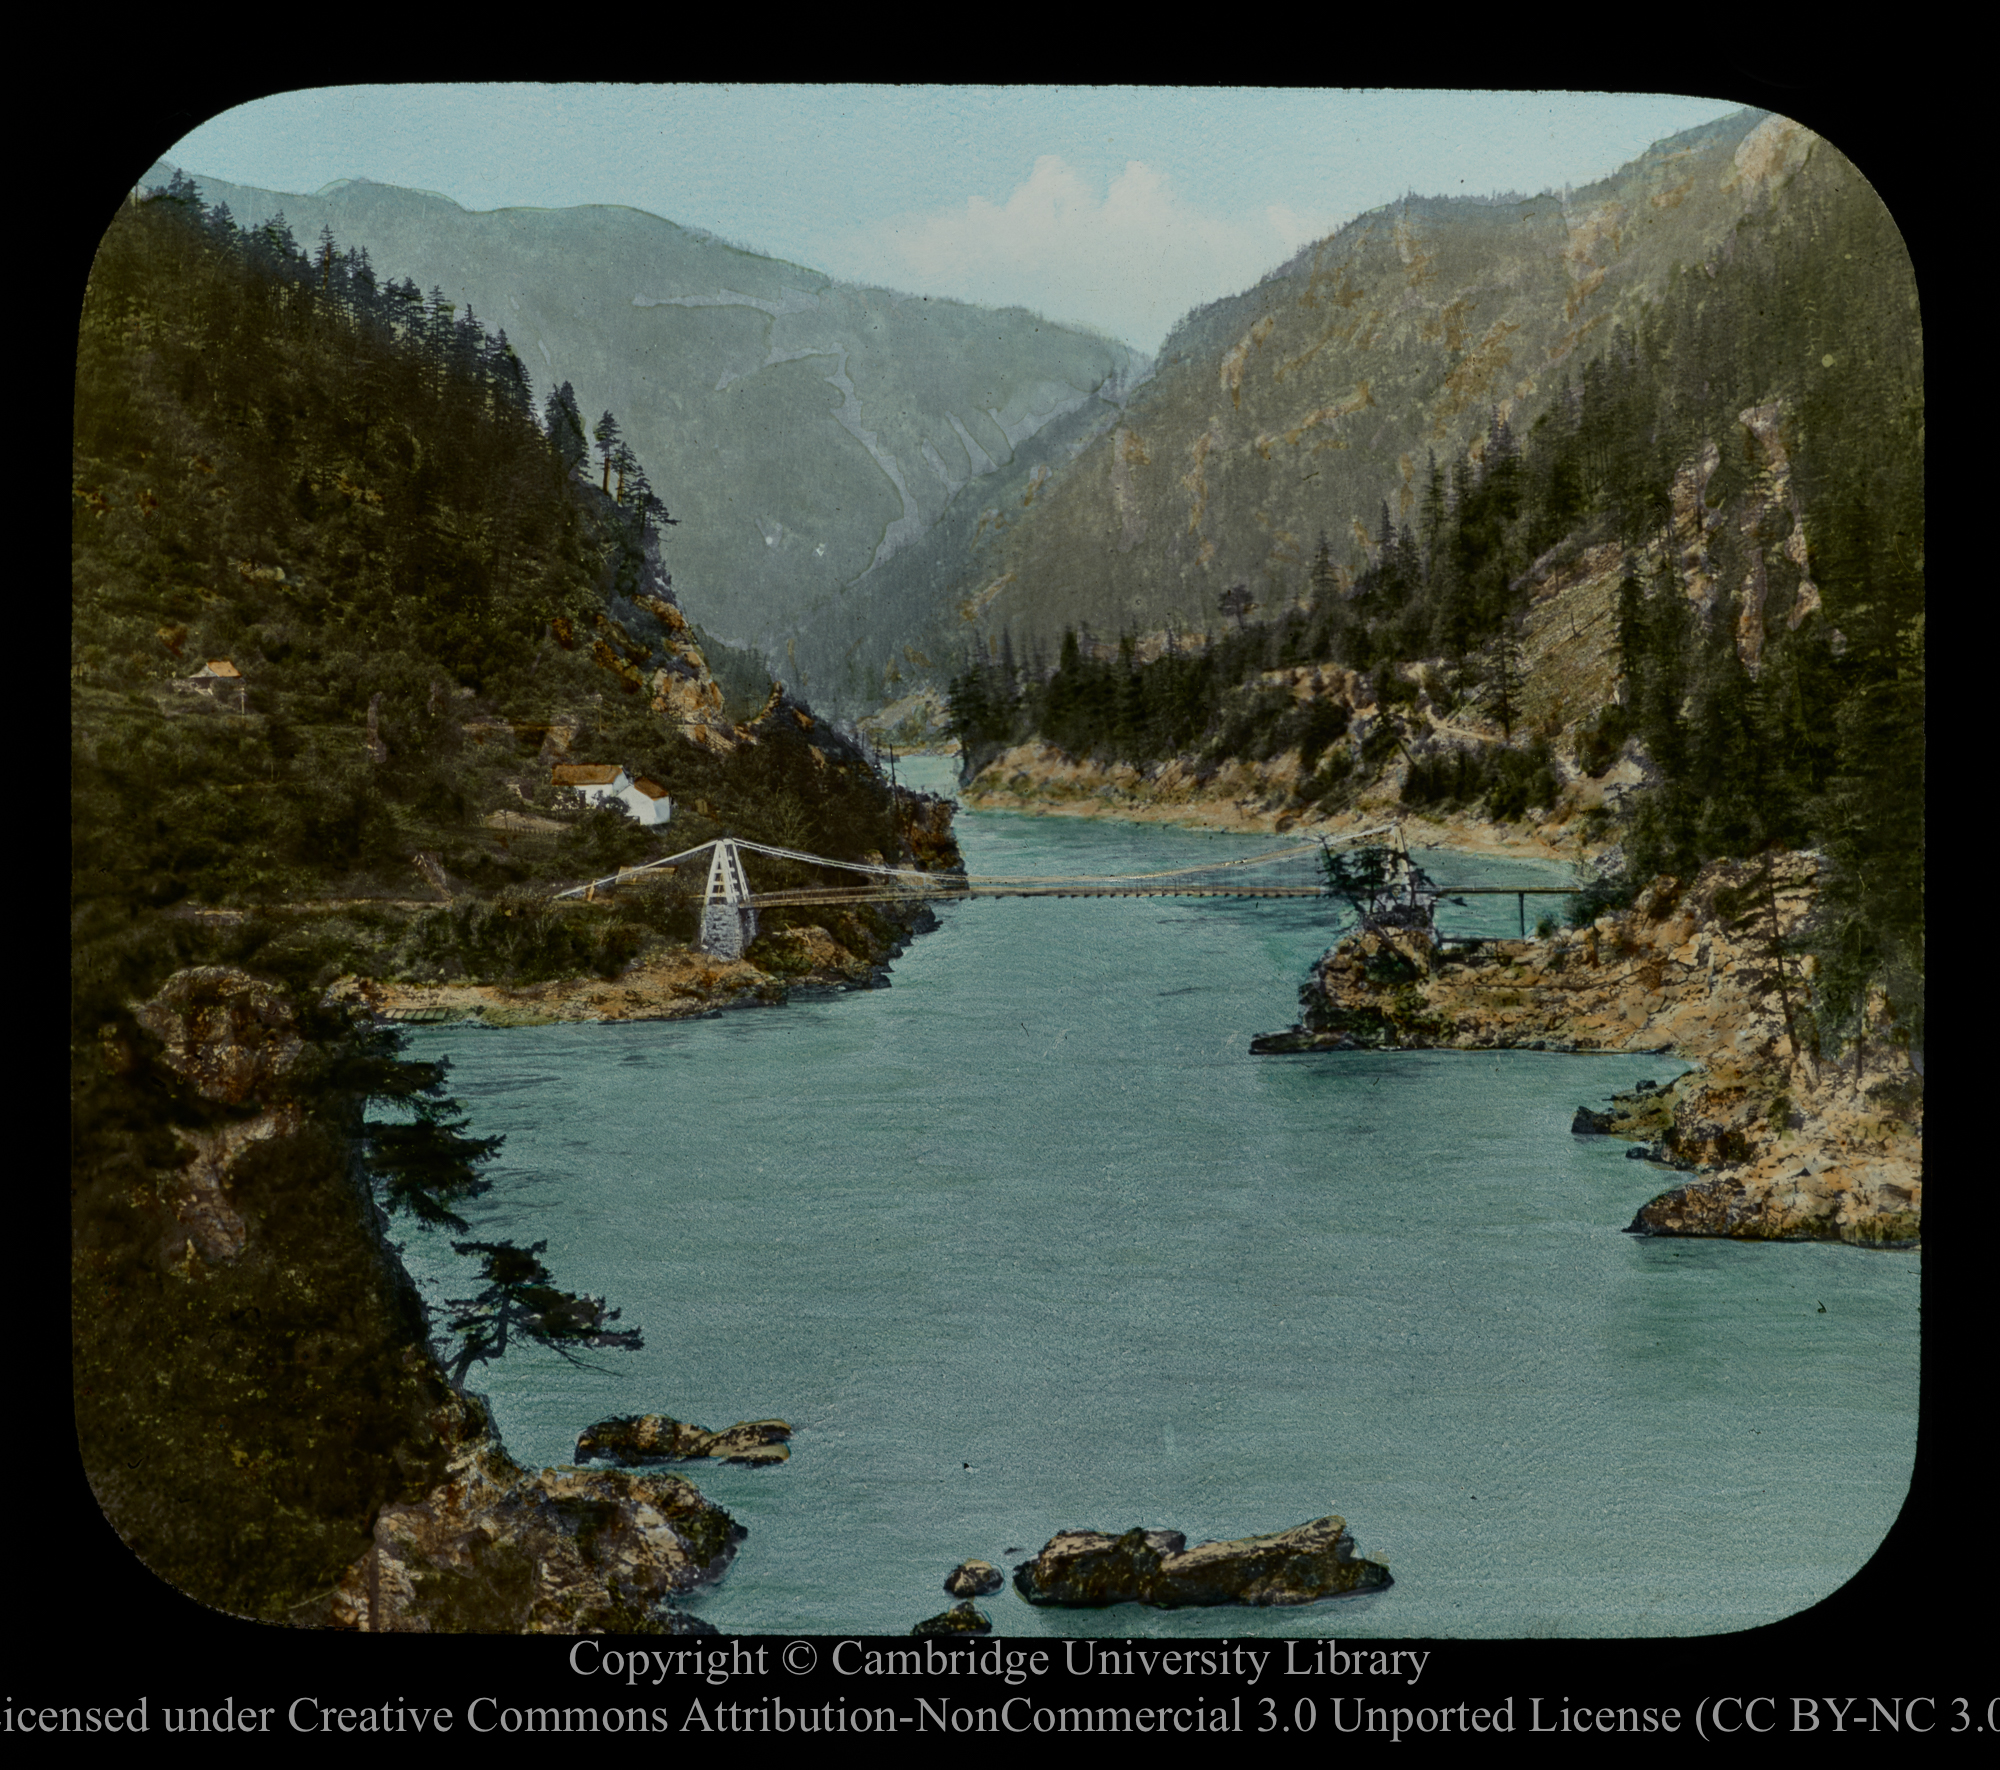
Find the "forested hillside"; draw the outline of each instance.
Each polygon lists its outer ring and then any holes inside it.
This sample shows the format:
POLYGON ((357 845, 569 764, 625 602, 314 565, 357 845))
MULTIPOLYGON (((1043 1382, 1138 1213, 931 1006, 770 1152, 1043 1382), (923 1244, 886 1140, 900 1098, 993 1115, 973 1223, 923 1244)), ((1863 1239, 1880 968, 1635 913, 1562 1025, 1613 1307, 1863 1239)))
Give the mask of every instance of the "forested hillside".
MULTIPOLYGON (((118 213, 94 265, 79 328, 72 491, 72 1126, 74 1366, 82 1459, 107 1516, 155 1573, 224 1610, 313 1622, 386 1501, 422 1494, 478 1420, 433 1359, 423 1307, 383 1243, 389 1221, 450 1230, 493 1148, 453 1107, 441 1068, 403 1060, 393 1033, 358 1022, 328 989, 345 975, 521 980, 619 971, 641 953, 693 937, 689 881, 558 911, 550 889, 661 851, 668 831, 559 800, 551 763, 610 761, 662 784, 676 801, 672 841, 690 847, 723 830, 847 858, 901 848, 895 796, 863 756, 743 658, 710 657, 659 569, 658 532, 675 520, 609 413, 587 418, 565 386, 539 402, 508 343, 328 237, 302 248, 279 224, 240 228, 180 184, 118 213)), ((603 1300, 564 1290, 532 1249, 468 1243, 489 1284, 446 1329, 484 1358, 500 1321, 554 1346, 630 1344, 603 1300)))
MULTIPOLYGON (((865 711, 902 676, 935 677, 954 616, 937 588, 994 511, 1015 506, 1116 412, 1151 364, 1124 344, 1031 314, 854 285, 632 209, 607 205, 473 212, 432 193, 349 179, 310 194, 253 189, 203 175, 187 169, 204 202, 258 218, 281 213, 308 243, 324 228, 458 308, 504 324, 537 376, 573 383, 591 418, 602 405, 617 409, 633 447, 703 520, 676 533, 672 557, 687 606, 708 629, 758 650, 787 683, 831 712, 865 711)), ((173 168, 159 165, 148 180, 163 185, 173 168)))
MULTIPOLYGON (((1070 632, 1053 660, 997 623, 1012 595, 1059 607, 1027 562, 983 618, 996 626, 953 683, 954 718, 975 766, 1032 733, 1076 755, 1143 763, 1287 758, 1293 813, 1331 815, 1370 792, 1415 808, 1464 806, 1519 819, 1626 754, 1648 782, 1599 833, 1618 842, 1618 877, 1589 907, 1712 858, 1817 846, 1831 863, 1813 945, 1824 1033, 1836 1042, 1878 987, 1905 1037, 1922 1042, 1923 360, 1916 287, 1896 225, 1851 163, 1795 126, 1776 119, 1668 144, 1597 202, 1599 245, 1652 209, 1652 282, 1612 251, 1566 261, 1571 320, 1622 270, 1628 302, 1499 376, 1522 327, 1495 319, 1484 369, 1469 329, 1441 330, 1382 429, 1418 416, 1432 440, 1417 457, 1375 461, 1358 540, 1322 516, 1312 553, 1219 592, 1208 640, 1140 637, 1070 632), (1668 214, 1703 208, 1731 225, 1680 229, 1678 262, 1660 263, 1668 214)), ((1516 249, 1489 225, 1415 206, 1330 240, 1304 272, 1238 298, 1245 342, 1225 353, 1212 318, 1193 326, 1178 348, 1220 359, 1224 408, 1282 398, 1286 337, 1324 312, 1334 340, 1400 361, 1422 357, 1423 324, 1384 318, 1388 339, 1342 321, 1349 261, 1397 247, 1409 273, 1408 314, 1427 313, 1437 266, 1501 299, 1516 249)), ((1279 454, 1300 463, 1311 426, 1238 449, 1226 479, 1208 465, 1206 501, 1174 532, 1220 560, 1224 533, 1262 522, 1279 478, 1258 464, 1279 454)), ((1327 414, 1328 441, 1350 479, 1366 464, 1364 406, 1389 406, 1380 376, 1350 414, 1327 414)), ((1124 543, 1097 551, 1136 564, 1152 518, 1135 502, 1124 543)), ((1050 497, 1104 502, 1085 462, 1050 497)), ((1135 408, 1172 398, 1188 373, 1170 365, 1135 408)), ((1294 487, 1293 540, 1312 504, 1294 487)), ((1110 578, 1076 604, 1103 607, 1110 578)))

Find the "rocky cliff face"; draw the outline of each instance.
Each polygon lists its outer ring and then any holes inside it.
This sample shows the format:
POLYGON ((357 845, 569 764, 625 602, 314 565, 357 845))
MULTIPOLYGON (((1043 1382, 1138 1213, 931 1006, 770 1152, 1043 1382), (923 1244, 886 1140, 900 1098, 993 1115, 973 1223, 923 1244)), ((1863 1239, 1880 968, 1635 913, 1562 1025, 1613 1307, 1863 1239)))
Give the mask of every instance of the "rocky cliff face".
POLYGON ((1921 1232, 1922 1082, 1892 1045, 1878 1012, 1862 1060, 1827 1066, 1815 1056, 1808 1007, 1809 974, 1782 949, 1813 910, 1817 858, 1798 853, 1762 863, 1714 862, 1694 880, 1656 879, 1629 911, 1546 939, 1441 946, 1421 930, 1362 931, 1324 955, 1303 993, 1304 1021, 1293 1033, 1259 1041, 1262 1050, 1519 1048, 1673 1054, 1699 1067, 1666 1086, 1621 1097, 1612 1115, 1579 1114, 1578 1130, 1643 1140, 1652 1159, 1702 1176, 1650 1203, 1632 1227, 1645 1233, 1729 1236, 1742 1239, 1833 1239, 1871 1245, 1910 1245, 1921 1232))
POLYGON ((201 1263, 224 1264, 243 1254, 249 1230, 232 1202, 236 1168, 253 1145, 298 1133, 304 1114, 285 1084, 304 1047, 291 1009, 271 985, 228 967, 208 966, 179 971, 134 1016, 139 1025, 159 1041, 162 1064, 204 1099, 247 1112, 208 1129, 182 1128, 177 1132, 186 1157, 165 1190, 164 1202, 175 1223, 162 1239, 162 1253, 189 1274, 201 1263))
POLYGON ((683 1480, 617 1471, 523 1470, 504 1455, 480 1407, 452 1390, 428 1349, 423 1306, 388 1246, 352 1158, 352 1126, 332 1115, 313 1079, 329 1050, 276 986, 232 965, 182 969, 132 1012, 136 1031, 102 1040, 105 1070, 132 1089, 185 1089, 182 1120, 153 1168, 132 1167, 79 1196, 74 1273, 76 1414, 84 1465, 107 1518, 152 1572, 208 1605, 268 1621, 377 1630, 623 1631, 698 1628, 665 1601, 721 1575, 744 1532, 683 1480))
POLYGON ((84 1468, 108 1520, 151 1571, 202 1602, 237 1615, 295 1623, 324 1621, 326 1593, 368 1541, 371 1519, 383 1504, 413 1498, 442 1475, 449 1447, 440 1430, 451 1392, 425 1347, 422 1304, 386 1252, 353 1165, 351 1131, 315 1084, 325 1053, 279 988, 232 965, 178 971, 102 1039, 103 1086, 90 1094, 97 1159, 79 1179, 73 1202, 73 1370, 77 1431, 84 1468))

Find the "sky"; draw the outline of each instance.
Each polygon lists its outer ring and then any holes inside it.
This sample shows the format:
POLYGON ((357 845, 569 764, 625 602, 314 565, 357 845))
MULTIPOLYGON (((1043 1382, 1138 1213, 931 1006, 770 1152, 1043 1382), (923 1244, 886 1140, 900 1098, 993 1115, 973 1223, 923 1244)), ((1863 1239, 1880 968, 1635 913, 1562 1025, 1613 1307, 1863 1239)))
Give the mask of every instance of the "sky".
POLYGON ((1154 354, 1171 325, 1191 308, 1250 286, 1308 242, 1397 197, 1559 189, 1603 177, 1659 139, 1739 109, 1735 100, 1596 92, 1495 93, 1220 88, 516 85, 334 86, 277 95, 224 112, 183 137, 161 156, 189 172, 284 192, 311 192, 344 177, 436 191, 470 209, 625 204, 847 280, 1000 306, 1022 305, 1060 323, 1087 326, 1154 354))

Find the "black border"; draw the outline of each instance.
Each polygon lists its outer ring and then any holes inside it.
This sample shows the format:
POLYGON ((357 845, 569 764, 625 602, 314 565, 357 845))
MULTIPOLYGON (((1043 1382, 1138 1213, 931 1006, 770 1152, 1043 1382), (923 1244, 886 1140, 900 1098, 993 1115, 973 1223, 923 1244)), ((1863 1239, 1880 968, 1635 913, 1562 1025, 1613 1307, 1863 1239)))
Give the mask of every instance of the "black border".
MULTIPOLYGON (((1908 1503, 1878 1552, 1848 1585, 1808 1612, 1739 1634, 1663 1640, 1432 1643, 1431 1673, 1414 1693, 1395 1683, 1358 1687, 1374 1703, 1516 1699, 1523 1732, 1529 1695, 1692 1705, 1704 1695, 1926 1694, 1984 1699, 1993 1692, 1952 1682, 1976 1643, 1961 1636, 1956 1518, 1969 1511, 1974 1437, 1992 1410, 1966 1354, 1981 1342, 1965 1292, 1969 1251, 1963 1212, 1948 1184, 1932 1198, 1924 1264, 1925 1325, 1919 1445, 1908 1503)), ((286 1701, 299 1694, 357 1702, 463 1703, 484 1691, 566 1704, 613 1697, 565 1670, 566 1640, 503 1637, 395 1639, 280 1630, 224 1616, 186 1598, 151 1574, 109 1530, 81 1474, 70 1415, 67 1347, 51 1347, 49 1407, 16 1410, 17 1431, 44 1417, 54 1423, 52 1448, 22 1435, 9 1483, 27 1550, 15 1641, 0 1696, 20 1707, 48 1701, 286 1701)), ((1333 73, 1403 73, 1402 86, 1695 93, 1783 112, 1825 136, 1866 174, 1903 229, 1933 326, 1941 199, 1954 196, 1952 240, 1971 274, 1979 228, 1962 182, 1965 158, 1945 154, 1936 81, 1915 56, 1869 50, 1839 79, 1792 67, 1798 52, 1775 40, 1765 60, 1714 49, 1676 54, 1657 41, 1630 55, 1412 57, 1383 57, 1344 41, 1318 59, 1333 73)), ((210 59, 198 43, 163 52, 140 39, 106 47, 123 65, 89 80, 48 154, 65 245, 56 360, 64 362, 96 239, 135 181, 185 133, 233 106, 296 87, 382 81, 382 61, 314 52, 283 71, 270 62, 254 77, 210 59)), ((1254 67, 1226 80, 1189 78, 1121 55, 1085 57, 1060 71, 1075 84, 1253 84, 1254 67)), ((535 66, 519 54, 505 70, 437 57, 422 78, 630 78, 606 67, 535 66)), ((789 1701, 891 1701, 890 1695, 813 1678, 760 1680, 720 1692, 726 1701, 779 1692, 789 1701)), ((758 81, 820 81, 827 69, 758 47, 758 81)), ((1048 62, 1037 68, 976 70, 982 82, 1048 81, 1048 62)), ((52 1288, 44 1321, 67 1324, 67 1284, 52 1288)), ((740 83, 745 74, 708 56, 699 71, 740 83)), ((1517 35, 1562 28, 1541 15, 1512 24, 1517 35)), ((676 1683, 669 1708, 716 1692, 676 1683)), ((1662 38, 1694 26, 1659 17, 1644 28, 1662 38)), ((1338 1605, 1326 1607, 1321 1634, 1339 1635, 1338 1605)), ((899 68, 855 78, 924 77, 899 68)), ((1854 1259, 1919 1257, 1855 1251, 1854 1259)), ((1119 1696, 1142 1700, 1137 1679, 1119 1696)))

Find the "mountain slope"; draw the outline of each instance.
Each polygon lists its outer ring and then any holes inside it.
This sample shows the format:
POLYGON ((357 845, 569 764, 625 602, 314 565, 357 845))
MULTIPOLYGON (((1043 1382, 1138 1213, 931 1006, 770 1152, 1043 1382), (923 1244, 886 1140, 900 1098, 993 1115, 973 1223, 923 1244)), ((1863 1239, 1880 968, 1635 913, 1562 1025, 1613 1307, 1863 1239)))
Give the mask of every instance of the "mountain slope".
MULTIPOLYGON (((280 212, 302 243, 330 228, 340 246, 366 248, 381 278, 409 278, 506 331, 541 393, 569 380, 588 422, 610 408, 683 522, 669 548, 677 589, 705 629, 789 663, 790 680, 821 699, 872 691, 894 644, 824 614, 794 646, 809 610, 830 608, 866 578, 908 598, 897 557, 957 503, 990 504, 1025 451, 1082 436, 1144 376, 1149 364, 1123 344, 1051 324, 1019 309, 999 311, 845 284, 816 271, 752 253, 637 210, 605 206, 472 213, 434 194, 347 180, 309 196, 239 186, 193 173, 203 199, 253 226, 280 212)), ((175 169, 161 162, 141 182, 163 188, 175 169)))
POLYGON ((1004 514, 953 575, 965 616, 960 633, 994 655, 1003 628, 1052 644, 1067 623, 1107 636, 1173 624, 1199 632, 1222 625, 1221 594, 1244 584, 1261 619, 1301 604, 1320 534, 1349 577, 1373 562, 1384 501, 1394 522, 1418 521, 1431 453, 1446 467, 1462 448, 1476 466, 1496 411, 1520 435, 1583 365, 1635 321, 1675 266, 1728 255, 1733 228, 1765 210, 1808 151, 1808 133, 1784 119, 1746 111, 1671 139, 1596 185, 1525 200, 1412 199, 1357 219, 1251 289, 1197 312, 1169 337, 1153 379, 1128 402, 1121 423, 1093 442, 1025 508, 1004 514))

